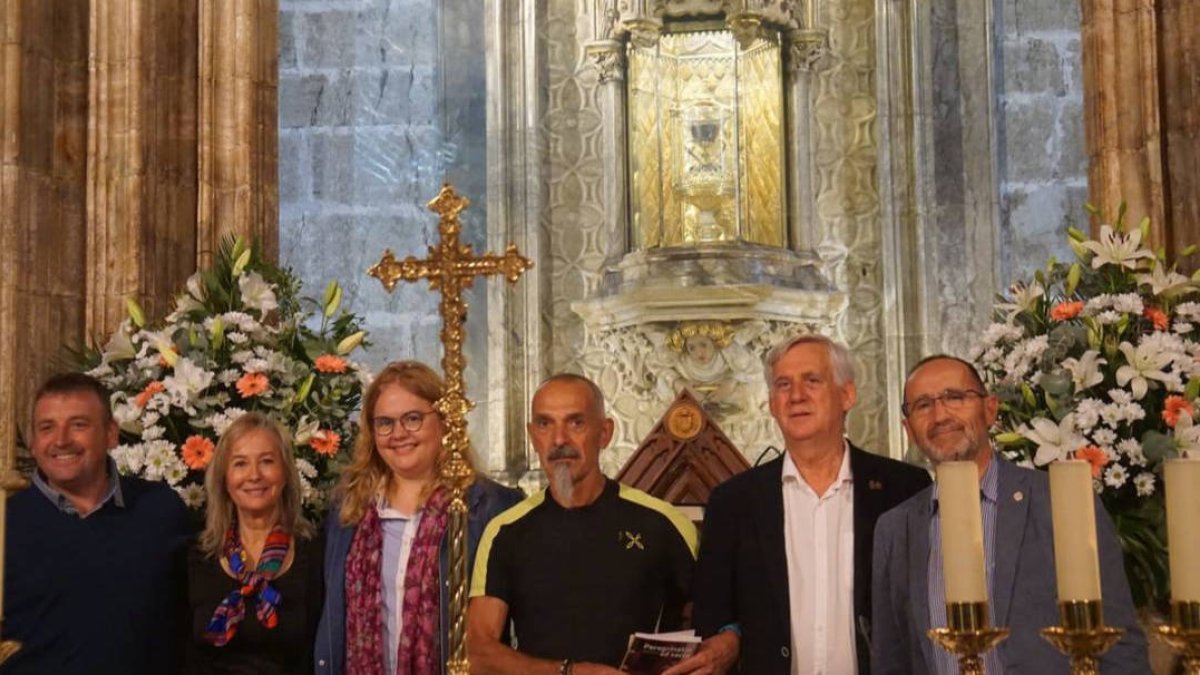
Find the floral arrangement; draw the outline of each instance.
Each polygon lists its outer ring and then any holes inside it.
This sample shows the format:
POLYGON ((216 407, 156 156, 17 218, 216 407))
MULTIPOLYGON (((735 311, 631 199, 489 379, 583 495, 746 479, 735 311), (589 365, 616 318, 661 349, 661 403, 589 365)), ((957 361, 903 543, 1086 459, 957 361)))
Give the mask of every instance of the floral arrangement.
POLYGON ((356 316, 341 310, 342 291, 335 281, 329 284, 320 303, 299 297, 299 283, 290 273, 264 261, 259 251, 239 239, 223 242, 212 266, 193 275, 175 301, 174 310, 159 322, 149 326, 141 308, 132 300, 127 301, 128 317, 114 333, 103 350, 81 354, 85 369, 112 390, 113 413, 121 429, 120 445, 110 453, 122 473, 169 483, 194 510, 204 507, 203 471, 213 456, 216 441, 234 420, 249 410, 267 413, 283 424, 292 434, 306 512, 319 512, 339 469, 339 459, 349 454, 356 428, 352 418, 370 374, 349 358, 365 341, 356 316))
POLYGON ((1180 273, 1162 251, 1154 252, 1143 246, 1150 223, 1126 232, 1123 209, 1114 226, 1103 225, 1094 241, 1075 228, 1067 230, 1076 260, 1064 263, 1053 259, 1029 281, 1016 284, 996 307, 996 322, 988 327, 971 354, 990 388, 1002 400, 995 438, 999 450, 1008 458, 1027 466, 1042 467, 1059 458, 1081 458, 1091 462, 1095 487, 1117 527, 1134 596, 1139 607, 1163 603, 1167 594, 1167 560, 1160 463, 1168 457, 1200 452, 1200 425, 1196 414, 1200 392, 1200 283, 1180 273))

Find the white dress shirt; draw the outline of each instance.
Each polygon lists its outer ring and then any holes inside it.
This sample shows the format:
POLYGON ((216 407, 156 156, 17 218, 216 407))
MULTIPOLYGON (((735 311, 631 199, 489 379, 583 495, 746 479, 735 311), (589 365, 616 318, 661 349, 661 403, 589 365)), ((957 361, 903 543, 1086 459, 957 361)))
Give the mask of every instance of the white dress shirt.
POLYGON ((791 671, 792 675, 857 675, 857 663, 854 628, 853 588, 854 570, 853 488, 847 443, 838 475, 823 495, 818 496, 802 477, 789 454, 785 453, 782 474, 785 540, 792 644, 791 671))

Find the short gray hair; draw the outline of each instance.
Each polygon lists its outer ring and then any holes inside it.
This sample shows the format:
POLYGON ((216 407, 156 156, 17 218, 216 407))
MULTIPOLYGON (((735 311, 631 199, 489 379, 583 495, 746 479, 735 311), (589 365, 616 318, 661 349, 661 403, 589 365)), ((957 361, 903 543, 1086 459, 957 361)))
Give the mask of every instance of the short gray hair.
POLYGON ((769 390, 772 385, 772 372, 774 367, 783 356, 794 347, 804 344, 817 344, 825 346, 828 352, 835 383, 839 386, 855 383, 855 369, 852 357, 847 347, 843 344, 823 335, 817 334, 800 334, 784 340, 776 344, 766 355, 764 359, 764 376, 769 390))
POLYGON ((589 390, 592 400, 594 411, 602 418, 606 417, 606 404, 604 394, 596 383, 585 376, 568 372, 559 372, 548 377, 542 381, 534 392, 534 396, 551 383, 560 382, 572 382, 582 384, 589 390))

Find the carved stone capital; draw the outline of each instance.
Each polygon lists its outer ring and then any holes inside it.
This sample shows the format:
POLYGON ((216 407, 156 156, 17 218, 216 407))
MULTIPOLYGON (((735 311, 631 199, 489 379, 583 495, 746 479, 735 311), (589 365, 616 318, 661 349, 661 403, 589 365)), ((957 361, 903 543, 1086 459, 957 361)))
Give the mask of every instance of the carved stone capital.
POLYGON ((812 71, 818 68, 822 60, 828 53, 828 44, 826 32, 821 30, 798 30, 787 33, 786 66, 789 71, 812 71))
POLYGON ((626 63, 624 45, 620 40, 598 40, 585 45, 585 54, 596 66, 599 82, 604 83, 612 81, 623 81, 625 77, 626 63))

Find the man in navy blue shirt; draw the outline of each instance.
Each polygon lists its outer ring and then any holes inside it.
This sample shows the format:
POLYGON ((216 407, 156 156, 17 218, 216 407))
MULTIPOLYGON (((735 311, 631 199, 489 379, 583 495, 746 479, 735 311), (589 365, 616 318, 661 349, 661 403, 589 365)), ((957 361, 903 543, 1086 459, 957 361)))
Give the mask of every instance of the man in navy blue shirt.
POLYGON ((21 649, 0 668, 2 674, 80 674, 162 675, 177 672, 185 588, 183 556, 191 529, 186 507, 167 485, 119 475, 107 452, 119 441, 108 392, 101 383, 87 375, 74 373, 52 376, 35 395, 30 451, 37 465, 31 487, 9 498, 5 569, 4 638, 21 642, 21 649))

